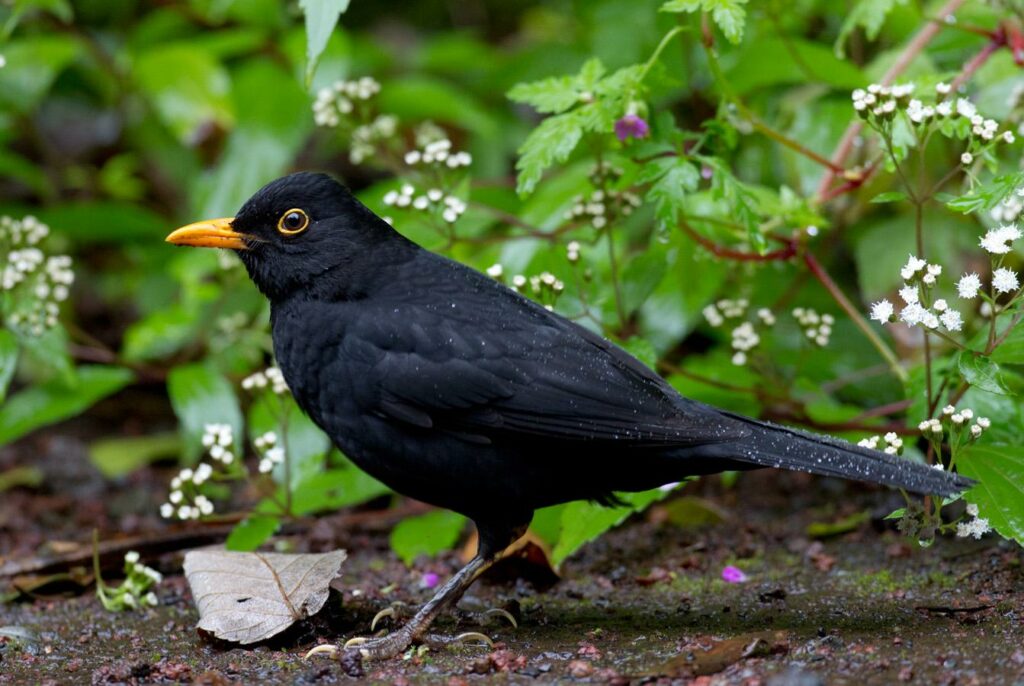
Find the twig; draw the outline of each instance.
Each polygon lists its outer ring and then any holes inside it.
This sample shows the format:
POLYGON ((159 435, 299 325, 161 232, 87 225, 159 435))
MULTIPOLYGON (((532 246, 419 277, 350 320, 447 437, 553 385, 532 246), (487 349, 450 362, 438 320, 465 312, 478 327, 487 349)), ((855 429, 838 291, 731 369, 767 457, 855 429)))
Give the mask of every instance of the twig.
MULTIPOLYGON (((908 67, 917 56, 940 31, 945 24, 937 20, 932 20, 918 32, 881 79, 881 85, 888 86, 908 67)), ((835 167, 844 168, 853 146, 863 127, 863 122, 856 120, 848 126, 830 159, 835 167)), ((820 181, 816 194, 819 203, 825 201, 836 175, 830 167, 820 181)), ((958 10, 965 0, 950 0, 937 12, 937 16, 943 18, 950 16, 958 10)))

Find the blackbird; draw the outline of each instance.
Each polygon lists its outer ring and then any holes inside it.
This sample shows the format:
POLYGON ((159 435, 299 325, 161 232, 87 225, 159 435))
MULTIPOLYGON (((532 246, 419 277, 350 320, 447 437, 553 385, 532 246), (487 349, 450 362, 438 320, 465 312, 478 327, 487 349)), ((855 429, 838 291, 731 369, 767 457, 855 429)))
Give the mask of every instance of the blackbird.
POLYGON ((613 343, 466 266, 426 250, 402 236, 330 176, 299 172, 269 183, 244 204, 235 217, 198 222, 172 232, 168 243, 236 250, 256 286, 270 301, 274 353, 295 401, 355 464, 399 493, 464 514, 475 522, 479 536, 478 553, 400 629, 382 638, 356 640, 363 658, 392 657, 421 639, 440 610, 457 602, 468 587, 525 531, 536 509, 578 499, 615 503, 615 493, 645 490, 688 477, 725 471, 774 467, 877 483, 921 493, 949 495, 965 490, 972 483, 963 477, 832 438, 760 421, 681 397, 666 381, 613 343))

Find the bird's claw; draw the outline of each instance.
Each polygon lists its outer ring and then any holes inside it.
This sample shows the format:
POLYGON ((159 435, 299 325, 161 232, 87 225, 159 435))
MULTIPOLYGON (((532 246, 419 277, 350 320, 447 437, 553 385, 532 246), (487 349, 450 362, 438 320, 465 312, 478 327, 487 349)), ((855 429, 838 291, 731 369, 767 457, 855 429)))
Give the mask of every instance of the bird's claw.
POLYGON ((337 657, 340 652, 338 646, 331 644, 323 644, 310 649, 302 658, 307 660, 315 656, 325 655, 333 659, 337 657))
POLYGON ((378 612, 372 620, 370 630, 375 631, 378 623, 385 618, 389 617, 394 621, 398 621, 401 617, 410 615, 410 609, 408 605, 401 601, 394 601, 386 608, 378 612))
POLYGON ((506 610, 501 608, 491 608, 484 613, 487 617, 496 616, 504 618, 510 623, 513 628, 518 629, 518 622, 512 614, 506 610))

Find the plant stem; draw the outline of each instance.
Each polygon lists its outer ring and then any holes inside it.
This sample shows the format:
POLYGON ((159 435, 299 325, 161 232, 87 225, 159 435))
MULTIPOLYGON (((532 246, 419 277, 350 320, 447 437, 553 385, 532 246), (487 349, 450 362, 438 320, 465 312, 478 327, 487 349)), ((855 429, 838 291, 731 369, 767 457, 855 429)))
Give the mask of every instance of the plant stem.
POLYGON ((663 51, 671 40, 677 35, 688 30, 686 26, 677 26, 669 30, 659 43, 654 52, 645 64, 641 72, 639 80, 643 80, 653 66, 657 61, 663 51))
POLYGON ((909 378, 907 373, 893 352, 871 327, 861 314, 850 302, 811 252, 807 251, 802 254, 806 264, 811 272, 822 284, 841 308, 868 339, 888 364, 895 376, 902 382, 906 382, 909 378))

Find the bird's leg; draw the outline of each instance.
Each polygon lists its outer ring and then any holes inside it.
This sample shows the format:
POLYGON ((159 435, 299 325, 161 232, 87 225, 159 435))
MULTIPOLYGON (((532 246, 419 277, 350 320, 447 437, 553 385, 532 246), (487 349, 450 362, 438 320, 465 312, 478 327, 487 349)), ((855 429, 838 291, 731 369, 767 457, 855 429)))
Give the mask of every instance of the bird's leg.
MULTIPOLYGON (((463 610, 452 603, 450 609, 456 618, 459 624, 470 623, 480 626, 485 626, 495 619, 504 619, 514 628, 518 628, 518 621, 513 613, 503 608, 491 608, 481 612, 463 610)), ((418 608, 401 601, 394 601, 387 607, 379 611, 373 618, 370 625, 370 632, 376 631, 378 625, 387 619, 393 623, 397 624, 414 616, 418 608)))
MULTIPOLYGON (((447 607, 457 602, 477 577, 496 562, 496 556, 485 556, 479 553, 440 588, 437 592, 404 626, 392 633, 379 638, 356 638, 348 641, 343 648, 357 650, 364 659, 386 659, 401 654, 414 643, 422 641, 430 645, 441 645, 474 638, 489 644, 490 639, 482 634, 471 632, 451 639, 437 636, 425 636, 426 631, 437 616, 447 607)), ((333 647, 322 646, 314 649, 308 655, 322 653, 336 653, 333 647)))

